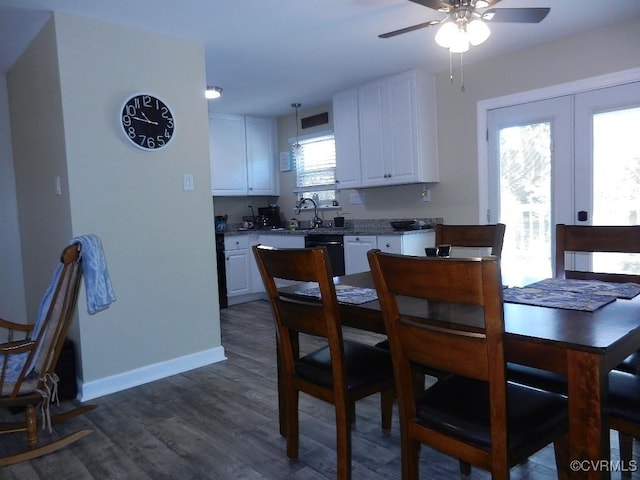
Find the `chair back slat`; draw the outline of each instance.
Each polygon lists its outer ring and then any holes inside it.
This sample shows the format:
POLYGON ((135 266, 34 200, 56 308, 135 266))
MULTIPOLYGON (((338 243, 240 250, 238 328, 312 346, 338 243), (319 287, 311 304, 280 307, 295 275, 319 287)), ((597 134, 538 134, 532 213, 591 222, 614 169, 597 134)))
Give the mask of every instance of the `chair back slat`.
POLYGON ((337 385, 344 384, 345 372, 342 358, 344 354, 342 331, 338 306, 328 253, 325 247, 320 247, 297 249, 281 249, 256 245, 253 250, 270 302, 276 326, 278 345, 285 371, 293 375, 295 361, 299 358, 298 346, 291 340, 298 332, 324 338, 328 344, 331 352, 331 359, 338 359, 333 362, 334 377, 337 385), (300 282, 312 282, 319 287, 321 297, 305 301, 299 298, 293 299, 281 293, 277 283, 278 279, 300 282))
POLYGON ((488 381, 493 372, 501 372, 504 379, 504 358, 502 348, 502 337, 504 329, 502 310, 502 290, 500 286, 500 275, 496 258, 472 259, 452 258, 442 259, 385 254, 379 251, 370 251, 369 256, 372 272, 383 311, 391 349, 393 355, 393 342, 397 340, 396 352, 401 351, 407 366, 412 362, 419 363, 445 371, 488 381), (423 302, 408 304, 403 297, 402 305, 411 305, 404 311, 400 310, 399 296, 417 298, 423 302), (450 317, 440 317, 443 310, 449 315, 459 313, 460 323, 451 324, 450 317))
POLYGON ((325 314, 322 303, 302 302, 295 302, 287 299, 277 298, 279 314, 279 318, 283 326, 291 330, 320 337, 329 337, 326 321, 325 314))
POLYGON ((505 224, 499 223, 498 224, 480 225, 454 225, 436 224, 435 229, 435 239, 436 245, 441 245, 445 244, 462 247, 473 247, 478 248, 482 247, 491 248, 491 255, 500 257, 502 252, 505 229, 505 224))
POLYGON ((466 332, 450 329, 443 329, 426 325, 413 325, 403 322, 403 326, 398 329, 398 334, 407 359, 412 362, 428 366, 437 370, 483 380, 487 379, 489 367, 486 345, 486 338, 484 334, 467 335, 466 332), (467 362, 473 358, 474 362, 467 362))
POLYGON ((572 225, 556 224, 556 244, 555 277, 560 278, 608 281, 622 283, 627 282, 640 283, 640 275, 623 273, 579 271, 566 269, 566 253, 571 252, 582 252, 591 253, 602 252, 625 253, 640 253, 640 225, 626 226, 602 226, 572 225))

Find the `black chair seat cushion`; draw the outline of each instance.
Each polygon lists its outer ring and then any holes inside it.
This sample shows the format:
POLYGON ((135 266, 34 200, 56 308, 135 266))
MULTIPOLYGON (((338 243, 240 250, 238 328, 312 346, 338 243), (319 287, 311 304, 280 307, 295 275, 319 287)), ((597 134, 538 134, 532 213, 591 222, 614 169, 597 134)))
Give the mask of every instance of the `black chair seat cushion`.
POLYGON ((506 375, 508 380, 512 382, 533 387, 555 393, 565 395, 567 394, 567 379, 566 375, 561 374, 519 364, 507 363, 506 375))
POLYGON ((615 369, 618 370, 634 374, 640 374, 640 351, 636 351, 624 359, 615 369))
MULTIPOLYGON (((457 376, 449 376, 436 383, 417 399, 416 414, 418 422, 435 430, 488 450, 491 444, 488 383, 457 376)), ((567 413, 566 398, 560 395, 531 388, 525 386, 507 383, 507 417, 510 447, 511 451, 517 450, 567 427, 567 413)))
POLYGON ((640 423, 640 376, 624 372, 614 370, 609 373, 609 400, 607 410, 611 416, 615 416, 634 423, 640 423))
MULTIPOLYGON (((609 374, 609 397, 606 409, 609 414, 635 423, 640 423, 640 376, 634 374, 616 370, 612 370, 609 374)), ((508 364, 508 377, 510 381, 520 383, 563 395, 567 393, 566 376, 531 367, 513 364, 508 364)))
MULTIPOLYGON (((355 341, 344 340, 345 363, 347 367, 347 388, 351 390, 389 380, 393 378, 393 372, 390 353, 381 349, 355 341)), ((333 387, 333 376, 331 368, 331 359, 329 347, 325 346, 303 357, 296 362, 295 368, 296 374, 300 377, 326 387, 333 387)))

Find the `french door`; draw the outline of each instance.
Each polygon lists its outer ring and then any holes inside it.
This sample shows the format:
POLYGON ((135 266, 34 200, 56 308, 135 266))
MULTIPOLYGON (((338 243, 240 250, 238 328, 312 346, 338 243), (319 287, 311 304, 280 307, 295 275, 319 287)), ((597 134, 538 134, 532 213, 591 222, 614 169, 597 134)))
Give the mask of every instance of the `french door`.
MULTIPOLYGON (((502 264, 503 282, 512 285, 521 285, 552 276, 555 223, 594 225, 631 225, 640 223, 640 82, 571 95, 496 109, 488 111, 488 161, 489 221, 507 224, 502 264)), ((640 259, 628 255, 597 254, 576 256, 569 260, 569 266, 576 268, 593 268, 600 271, 640 272, 640 259)))

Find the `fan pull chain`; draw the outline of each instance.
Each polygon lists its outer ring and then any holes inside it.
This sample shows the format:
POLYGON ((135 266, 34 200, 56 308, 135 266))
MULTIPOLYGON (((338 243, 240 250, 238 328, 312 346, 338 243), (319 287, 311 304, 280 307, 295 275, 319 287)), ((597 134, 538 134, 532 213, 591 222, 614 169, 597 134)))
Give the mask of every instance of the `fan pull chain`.
POLYGON ((450 50, 449 51, 449 70, 450 78, 450 82, 452 85, 454 80, 453 77, 453 73, 452 58, 452 54, 450 50))
POLYGON ((460 53, 460 63, 461 77, 461 81, 460 85, 462 93, 463 92, 465 92, 464 79, 463 59, 463 55, 464 54, 460 53))

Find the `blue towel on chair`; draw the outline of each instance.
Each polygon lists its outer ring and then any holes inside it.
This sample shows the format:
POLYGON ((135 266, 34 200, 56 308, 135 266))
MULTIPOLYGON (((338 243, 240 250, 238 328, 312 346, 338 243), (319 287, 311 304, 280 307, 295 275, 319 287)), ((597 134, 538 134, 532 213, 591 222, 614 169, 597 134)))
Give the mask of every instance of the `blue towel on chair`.
POLYGON ((116 299, 111 283, 107 267, 104 253, 100 239, 95 235, 85 235, 73 238, 72 242, 81 243, 82 267, 86 293, 87 307, 88 314, 92 315, 109 307, 116 299))
MULTIPOLYGON (((43 322, 49 309, 55 288, 57 284, 62 268, 62 263, 58 263, 54 271, 53 277, 47 290, 41 301, 37 318, 30 336, 32 339, 36 338, 42 327, 43 322)), ((17 354, 11 354, 6 357, 6 368, 5 381, 16 382, 28 357, 28 352, 17 354)), ((40 346, 33 357, 28 372, 32 369, 35 364, 39 354, 40 346)))
MULTIPOLYGON (((100 239, 94 235, 86 235, 73 238, 72 243, 80 243, 82 247, 81 253, 83 274, 87 299, 87 311, 91 315, 108 308, 111 303, 115 301, 115 297, 108 272, 105 258, 100 239)), ((63 265, 59 262, 56 267, 50 284, 42 299, 34 328, 31 334, 31 338, 36 338, 49 309, 55 288, 57 284, 63 265)), ((8 355, 7 360, 5 379, 9 381, 16 381, 28 357, 28 352, 8 355)), ((28 372, 33 368, 40 353, 40 345, 32 360, 28 372)))

